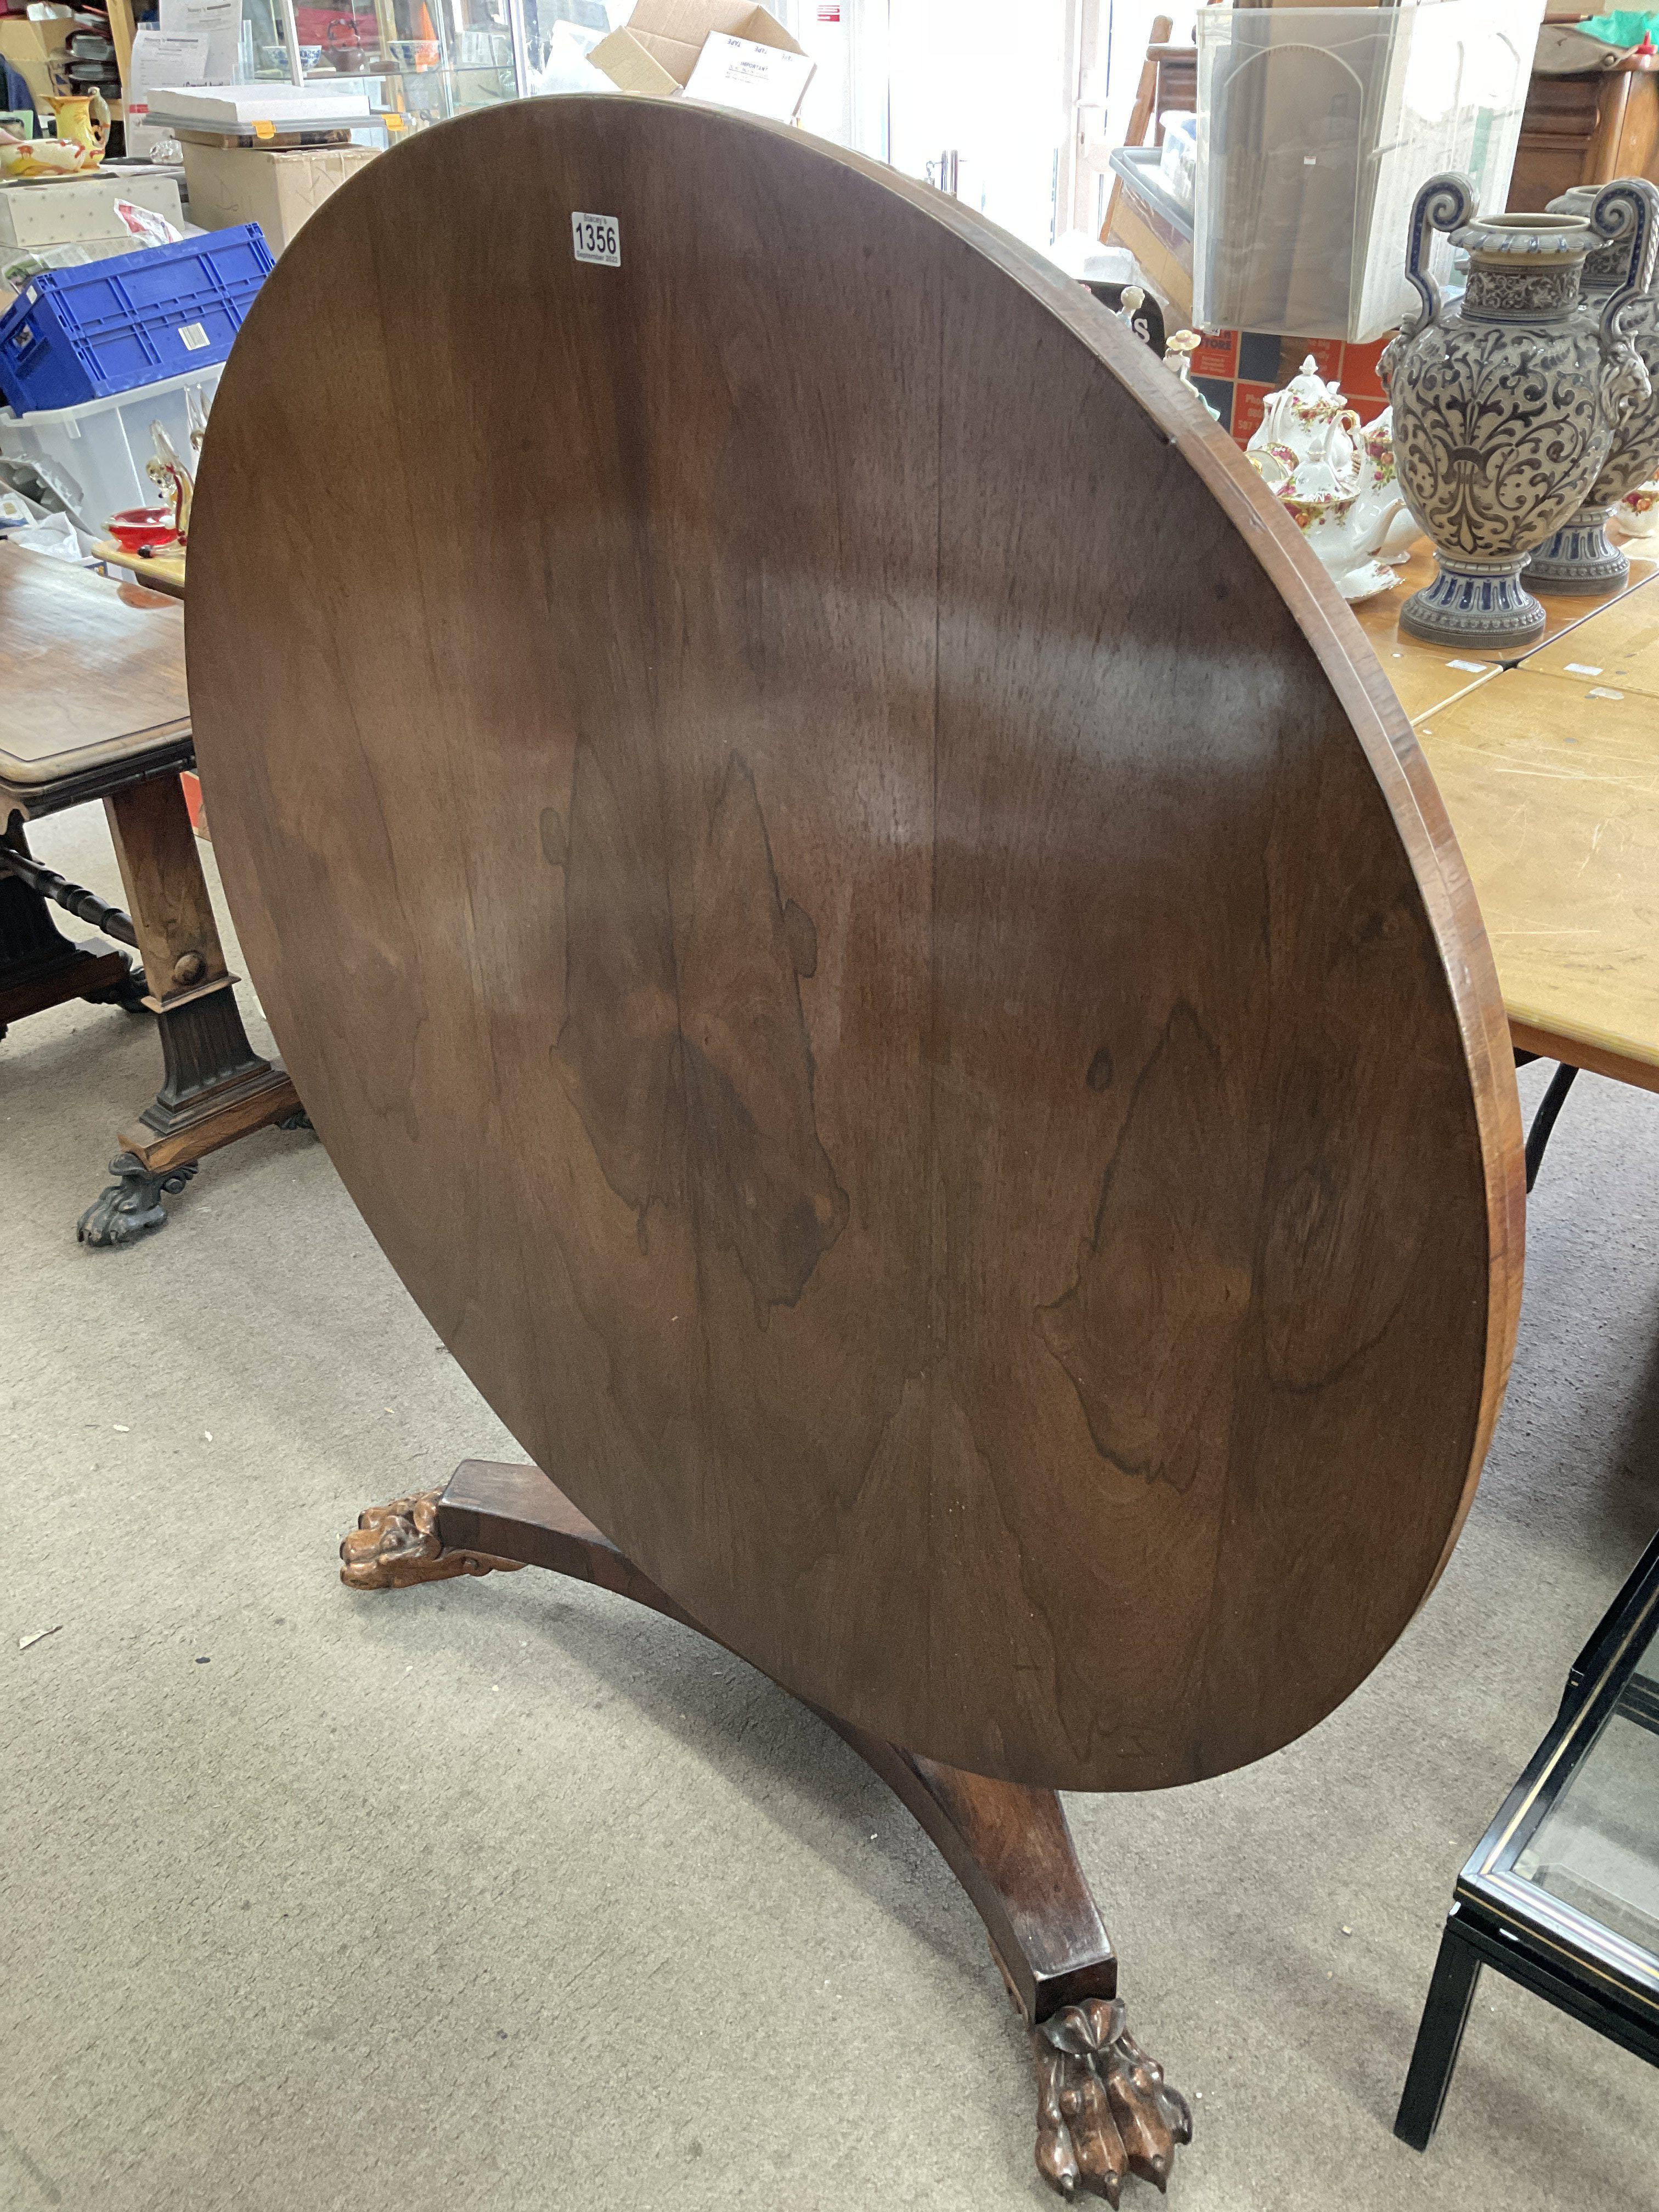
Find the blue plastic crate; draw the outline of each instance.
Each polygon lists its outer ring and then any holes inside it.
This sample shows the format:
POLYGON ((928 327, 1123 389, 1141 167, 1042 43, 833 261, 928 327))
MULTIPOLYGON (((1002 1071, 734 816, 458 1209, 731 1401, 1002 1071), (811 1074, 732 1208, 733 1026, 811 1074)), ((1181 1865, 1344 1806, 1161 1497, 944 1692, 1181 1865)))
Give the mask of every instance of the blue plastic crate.
POLYGON ((250 224, 37 276, 0 321, 0 389, 18 414, 74 405, 224 362, 251 303, 274 263, 258 224, 250 224))

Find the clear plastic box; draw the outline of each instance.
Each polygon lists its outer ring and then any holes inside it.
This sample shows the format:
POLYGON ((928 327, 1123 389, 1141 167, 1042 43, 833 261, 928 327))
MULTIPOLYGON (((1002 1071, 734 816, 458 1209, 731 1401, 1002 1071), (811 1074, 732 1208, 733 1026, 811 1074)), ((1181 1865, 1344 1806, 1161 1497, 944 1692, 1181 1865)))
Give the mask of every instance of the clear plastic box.
MULTIPOLYGON (((1473 178, 1484 210, 1501 210, 1508 191, 1544 0, 1405 0, 1396 7, 1203 7, 1197 15, 1199 125, 1195 200, 1194 318, 1200 325, 1369 343, 1395 326, 1415 302, 1403 274, 1407 223, 1415 194, 1430 176, 1453 168, 1473 178)), ((1449 269, 1450 245, 1441 240, 1439 275, 1449 269)))
POLYGON ((223 365, 210 364, 200 370, 70 408, 21 414, 0 408, 0 463, 24 463, 63 504, 75 523, 88 538, 105 538, 110 514, 133 507, 153 507, 164 503, 144 470, 155 450, 150 425, 159 421, 188 466, 191 452, 190 395, 193 392, 204 414, 210 405, 223 365))

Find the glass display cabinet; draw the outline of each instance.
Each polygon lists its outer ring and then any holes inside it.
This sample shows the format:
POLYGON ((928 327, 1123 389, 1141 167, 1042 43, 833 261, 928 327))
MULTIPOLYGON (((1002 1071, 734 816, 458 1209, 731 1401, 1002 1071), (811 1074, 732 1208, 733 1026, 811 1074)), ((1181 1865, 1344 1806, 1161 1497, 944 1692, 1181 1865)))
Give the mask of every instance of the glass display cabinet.
POLYGON ((1556 1721, 1458 1880, 1396 2121, 1395 2134, 1420 2151, 1426 2148, 1438 2123, 1482 1966, 1491 1966, 1650 2062, 1659 2064, 1659 1535, 1656 1537, 1572 1668, 1556 1721))
MULTIPOLYGON (((816 64, 799 117, 804 128, 933 181, 1041 249, 1071 222, 1072 125, 1082 75, 1092 65, 1102 0, 1033 0, 1015 14, 994 0, 767 0, 771 9, 816 64)), ((242 0, 240 77, 336 87, 343 80, 373 80, 391 133, 506 100, 592 87, 585 56, 594 43, 631 17, 635 0, 242 0)), ((351 136, 384 144, 389 133, 380 125, 351 136)))
POLYGON ((393 129, 448 119, 476 107, 564 88, 586 48, 631 11, 628 0, 244 0, 241 70, 244 78, 334 86, 356 79, 376 82, 378 100, 393 129))

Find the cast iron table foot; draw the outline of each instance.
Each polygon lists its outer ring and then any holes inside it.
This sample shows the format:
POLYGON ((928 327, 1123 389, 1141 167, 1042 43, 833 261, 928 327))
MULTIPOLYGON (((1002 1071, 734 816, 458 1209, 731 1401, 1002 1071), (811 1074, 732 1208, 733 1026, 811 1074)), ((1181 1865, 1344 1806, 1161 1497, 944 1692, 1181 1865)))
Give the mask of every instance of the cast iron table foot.
POLYGON ((109 1171, 117 1178, 80 1217, 76 1227, 77 1240, 94 1247, 120 1246, 135 1241, 146 1233, 167 1224, 168 1216, 160 1201, 163 1194, 176 1194, 198 1171, 194 1161, 163 1171, 153 1171, 131 1152, 124 1152, 111 1161, 109 1171))
POLYGON ((1095 1998, 1062 2009, 1033 2027, 1031 2039, 1039 2084, 1036 2164, 1046 2182, 1069 2202, 1079 2192, 1097 2195, 1117 2208, 1125 2179, 1133 2173, 1166 2191, 1176 2146, 1191 2142, 1193 2121, 1185 2098, 1165 2083, 1162 2069, 1128 2036, 1123 2002, 1095 1998))

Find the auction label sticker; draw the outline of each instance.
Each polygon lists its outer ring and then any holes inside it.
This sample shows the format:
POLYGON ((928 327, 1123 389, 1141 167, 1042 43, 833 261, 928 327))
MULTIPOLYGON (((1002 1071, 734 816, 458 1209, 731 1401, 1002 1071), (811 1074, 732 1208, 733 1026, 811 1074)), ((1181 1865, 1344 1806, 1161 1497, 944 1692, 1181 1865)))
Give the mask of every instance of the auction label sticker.
POLYGON ((572 216, 574 252, 576 261, 619 268, 621 262, 619 219, 613 216, 576 212, 572 216))

